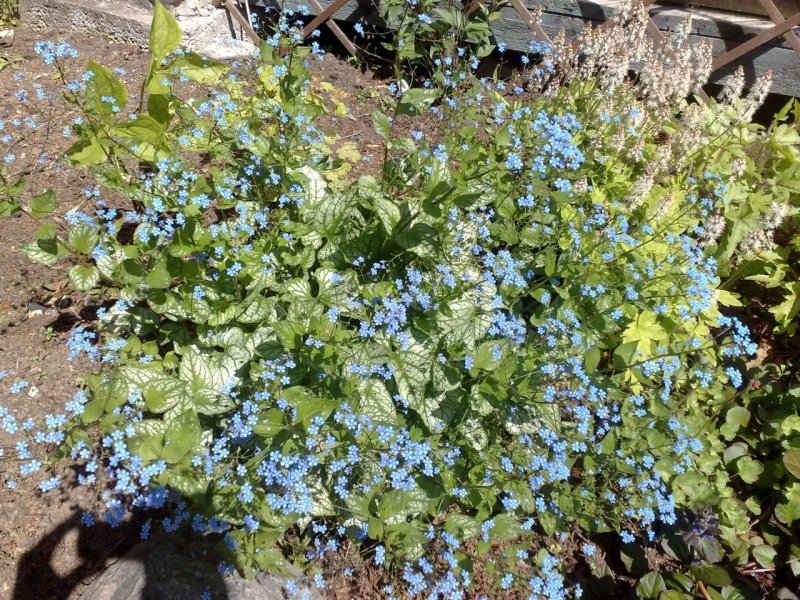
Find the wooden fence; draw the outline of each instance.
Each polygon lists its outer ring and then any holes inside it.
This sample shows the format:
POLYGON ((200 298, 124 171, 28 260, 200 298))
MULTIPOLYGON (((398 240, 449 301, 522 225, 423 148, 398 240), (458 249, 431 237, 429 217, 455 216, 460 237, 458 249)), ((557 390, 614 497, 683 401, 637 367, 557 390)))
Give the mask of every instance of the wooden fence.
MULTIPOLYGON (((691 7, 685 1, 643 0, 651 16, 647 31, 657 41, 662 40, 690 13, 694 16, 690 38, 710 40, 714 56, 711 81, 721 83, 739 66, 743 66, 748 84, 768 70, 773 72, 773 92, 800 97, 800 0, 696 0, 691 7), (725 7, 732 3, 740 10, 734 11, 708 7, 725 7)), ((494 36, 512 50, 524 51, 532 37, 547 41, 562 29, 570 37, 577 37, 588 22, 597 25, 607 22, 621 4, 622 0, 539 0, 542 9, 538 20, 533 17, 537 0, 508 0, 508 6, 502 10, 502 17, 494 27, 494 36)), ((356 47, 335 23, 334 19, 349 21, 374 20, 374 0, 284 0, 282 6, 296 8, 304 4, 310 7, 314 16, 303 31, 306 36, 323 25, 328 26, 349 52, 356 54, 356 47)), ((224 5, 233 13, 237 12, 237 0, 214 0, 215 5, 224 5)), ((252 4, 277 7, 272 0, 250 0, 252 4)), ((247 20, 239 14, 239 18, 247 25, 247 20)), ((257 37, 251 28, 250 35, 257 37)))

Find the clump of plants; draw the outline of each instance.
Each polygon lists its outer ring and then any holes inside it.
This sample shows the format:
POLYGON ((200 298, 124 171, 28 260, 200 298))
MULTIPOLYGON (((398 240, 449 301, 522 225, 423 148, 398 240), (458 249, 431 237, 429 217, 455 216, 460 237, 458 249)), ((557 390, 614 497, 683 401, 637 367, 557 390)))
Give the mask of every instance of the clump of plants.
MULTIPOLYGON (((321 567, 345 545, 358 549, 358 562, 386 570, 386 596, 462 597, 472 591, 476 564, 490 576, 492 597, 516 593, 532 598, 580 597, 588 589, 599 594, 608 575, 607 552, 655 544, 707 501, 691 492, 699 477, 709 477, 708 457, 715 440, 705 429, 708 406, 749 386, 745 364, 757 351, 747 327, 729 310, 737 301, 721 284, 721 260, 708 250, 712 220, 739 202, 700 140, 713 133, 702 108, 683 100, 708 73, 708 54, 681 41, 669 51, 648 41, 642 7, 622 11, 612 32, 590 31, 582 49, 567 44, 535 45, 521 77, 507 81, 474 76, 482 46, 438 48, 428 85, 394 85, 392 113, 375 112, 372 125, 385 144, 373 174, 345 182, 319 119, 339 106, 330 89, 312 80, 306 63, 315 56, 287 17, 248 65, 229 66, 180 50, 180 31, 169 13, 156 3, 149 69, 136 102, 115 73, 92 61, 79 77, 70 76, 70 47, 43 43, 38 52, 65 83, 65 94, 83 113, 66 131, 74 140, 65 157, 91 173, 98 185, 85 193, 93 208, 69 211, 62 229, 46 222, 23 252, 45 265, 68 260, 73 287, 105 298, 95 325, 74 329, 68 348, 98 365, 74 399, 42 424, 21 423, 7 410, 0 415, 5 432, 22 436, 15 449, 20 477, 45 470, 26 439, 47 446, 48 463, 74 465, 78 483, 100 489, 105 507, 84 517, 119 524, 130 510, 165 514, 142 531, 187 529, 220 539, 221 570, 288 572, 298 565, 322 588, 329 574, 321 567), (628 65, 646 56, 639 80, 628 79, 628 65)), ((626 582, 642 598, 681 597, 705 586, 747 591, 747 584, 701 548, 687 573, 638 572, 626 582)), ((42 220, 58 206, 50 192, 22 202, 14 189, 8 207, 42 220)), ((742 113, 757 99, 732 95, 727 102, 742 113)), ((39 487, 45 493, 63 483, 48 471, 39 487)))
POLYGON ((16 26, 18 20, 19 12, 18 0, 0 0, 0 27, 11 27, 16 26))

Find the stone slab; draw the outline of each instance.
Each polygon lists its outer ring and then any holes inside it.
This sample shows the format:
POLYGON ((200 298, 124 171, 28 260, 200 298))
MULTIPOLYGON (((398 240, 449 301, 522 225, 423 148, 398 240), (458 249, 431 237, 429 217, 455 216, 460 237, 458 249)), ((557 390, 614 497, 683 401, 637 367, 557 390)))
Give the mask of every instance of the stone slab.
MULTIPOLYGON (((75 31, 91 36, 103 37, 115 42, 131 44, 146 49, 149 43, 149 33, 152 16, 152 4, 150 0, 20 0, 20 11, 22 19, 37 29, 44 31, 75 31)), ((225 10, 213 8, 210 0, 175 0, 167 3, 173 11, 183 31, 183 45, 193 51, 218 60, 244 57, 252 53, 255 47, 229 19, 225 10)))

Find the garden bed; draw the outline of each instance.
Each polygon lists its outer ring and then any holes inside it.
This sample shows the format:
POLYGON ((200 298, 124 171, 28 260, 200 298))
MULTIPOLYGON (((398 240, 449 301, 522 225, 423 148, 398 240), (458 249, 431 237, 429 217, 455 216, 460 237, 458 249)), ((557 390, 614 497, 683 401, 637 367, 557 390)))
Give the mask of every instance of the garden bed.
MULTIPOLYGON (((699 104, 685 98, 702 84, 710 61, 701 47, 652 44, 647 15, 634 5, 609 32, 593 32, 577 46, 533 44, 527 56, 497 49, 482 15, 465 25, 460 11, 400 3, 388 7, 398 30, 377 40, 394 57, 392 85, 301 42, 301 26, 292 14, 261 48, 261 62, 217 63, 179 48, 181 30, 167 10, 156 3, 151 53, 79 39, 37 45, 0 71, 0 89, 5 96, 3 171, 0 360, 4 390, 2 511, 5 519, 3 567, 10 595, 67 597, 138 540, 189 528, 217 544, 219 574, 306 571, 316 586, 336 598, 484 594, 492 598, 599 596, 752 598, 789 591, 800 557, 790 531, 800 525, 800 395, 792 357, 800 292, 793 267, 800 172, 800 104, 786 109, 768 132, 750 122, 767 83, 741 97, 744 75, 736 75, 718 103, 699 104), (481 76, 481 60, 495 50, 501 65, 515 64, 507 80, 481 76), (6 174, 30 171, 22 194, 6 174)), ((33 40, 23 27, 15 48, 33 40)))

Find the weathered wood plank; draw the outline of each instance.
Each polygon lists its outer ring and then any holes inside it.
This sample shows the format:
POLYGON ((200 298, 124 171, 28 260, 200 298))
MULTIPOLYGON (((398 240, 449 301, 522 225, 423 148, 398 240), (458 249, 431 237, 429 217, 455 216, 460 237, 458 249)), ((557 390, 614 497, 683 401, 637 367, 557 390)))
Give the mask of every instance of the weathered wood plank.
MULTIPOLYGON (((723 39, 733 42, 744 41, 775 25, 772 21, 758 16, 739 14, 710 9, 691 8, 691 12, 677 6, 659 4, 650 7, 649 11, 654 22, 662 31, 673 30, 679 26, 689 12, 693 15, 691 34, 723 39)), ((544 6, 544 14, 567 15, 593 21, 603 21, 612 17, 622 4, 622 0, 543 0, 539 2, 535 0, 524 0, 530 8, 540 3, 544 6)), ((775 39, 769 45, 789 47, 783 39, 775 39)))

